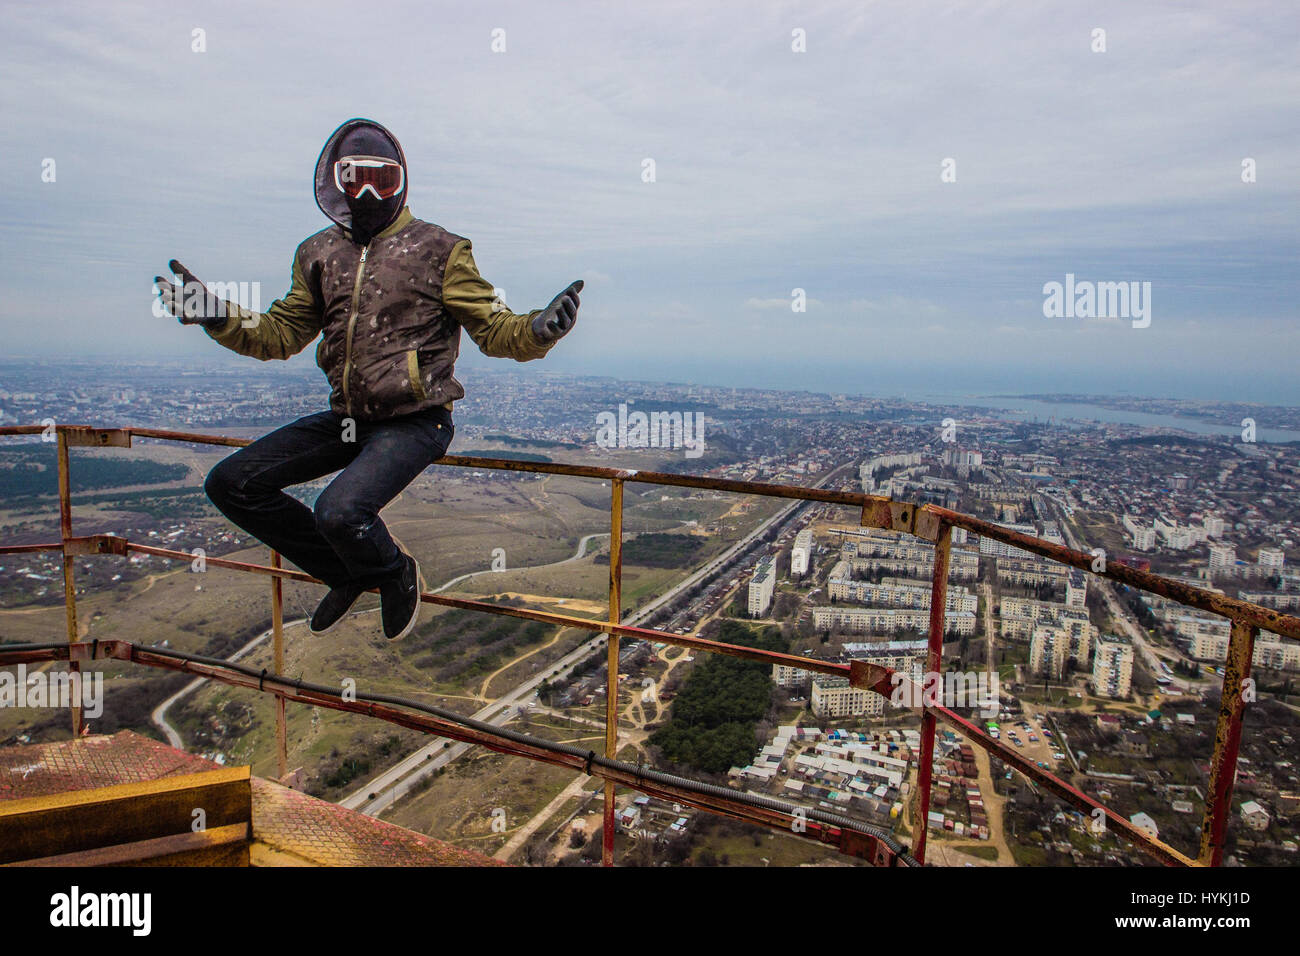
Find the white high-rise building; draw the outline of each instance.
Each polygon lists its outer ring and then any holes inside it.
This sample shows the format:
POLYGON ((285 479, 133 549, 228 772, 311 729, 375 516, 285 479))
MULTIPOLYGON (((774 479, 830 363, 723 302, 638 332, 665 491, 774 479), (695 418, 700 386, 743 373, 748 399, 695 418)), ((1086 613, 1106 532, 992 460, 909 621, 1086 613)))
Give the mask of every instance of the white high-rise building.
POLYGON ((1066 598, 1065 603, 1067 607, 1080 610, 1086 609, 1087 584, 1087 576, 1081 569, 1071 568, 1068 573, 1066 589, 1066 598))
POLYGON ((1202 524, 1208 537, 1217 538, 1222 536, 1225 525, 1224 519, 1214 515, 1203 515, 1202 524))
MULTIPOLYGON (((813 608, 813 627, 821 632, 838 626, 851 633, 865 633, 888 634, 898 631, 928 632, 930 614, 929 610, 916 608, 876 608, 856 606, 848 606, 842 604, 813 608)), ((945 613, 945 632, 966 636, 974 634, 977 614, 969 611, 953 611, 945 613)))
POLYGON ((760 617, 766 614, 771 605, 775 583, 774 564, 773 559, 770 555, 764 557, 759 560, 749 583, 747 609, 751 617, 760 617))
POLYGON ((1037 675, 1046 675, 1053 679, 1060 679, 1063 675, 1069 648, 1069 632, 1064 628, 1047 625, 1041 625, 1034 628, 1031 639, 1029 663, 1031 672, 1037 675))
POLYGON ((871 716, 879 716, 884 711, 884 697, 870 690, 852 686, 847 678, 830 676, 818 674, 812 681, 810 708, 819 719, 837 719, 845 717, 866 715, 871 710, 871 716))
POLYGON ((1236 567, 1236 555, 1235 548, 1230 545, 1209 545, 1208 569, 1212 575, 1230 572, 1236 567))
MULTIPOLYGON (((1179 526, 1176 521, 1172 521, 1160 516, 1155 519, 1154 526, 1155 531, 1170 549, 1177 550, 1185 550, 1193 546, 1197 539, 1194 529, 1179 526)), ((1195 529, 1203 533, 1204 529, 1195 529)))
MULTIPOLYGON (((847 679, 817 674, 813 679, 810 706, 815 715, 823 719, 850 716, 880 716, 886 712, 887 698, 873 691, 852 687, 847 679)), ((921 685, 928 652, 928 640, 908 640, 904 641, 877 641, 861 643, 845 643, 843 650, 853 659, 867 661, 907 675, 914 684, 921 685)))
POLYGON ((813 534, 811 528, 804 528, 796 534, 791 552, 790 571, 791 578, 804 575, 811 569, 811 557, 813 546, 813 534))
POLYGON ((944 464, 948 466, 970 469, 977 469, 982 467, 982 452, 966 449, 949 449, 944 451, 942 458, 944 464))
MULTIPOLYGON (((990 537, 981 536, 979 544, 980 554, 998 557, 1004 557, 1025 558, 1032 557, 1031 553, 1020 548, 990 537)), ((1037 536, 1037 529, 1033 524, 998 523, 1000 527, 1031 536, 1037 536)))
POLYGON ((1123 526, 1130 536, 1132 548, 1137 551, 1148 551, 1154 549, 1156 542, 1156 533, 1154 528, 1143 523, 1132 515, 1125 515, 1122 520, 1123 526))
POLYGON ((1134 655, 1132 643, 1127 638, 1107 633, 1098 640, 1094 654, 1092 674, 1092 688, 1095 695, 1111 698, 1126 698, 1130 692, 1134 655))
MULTIPOLYGON (((1264 667, 1278 670, 1285 669, 1291 670, 1300 669, 1300 645, 1271 634, 1260 634, 1254 645, 1252 662, 1254 667, 1264 667)), ((1189 655, 1198 660, 1221 662, 1226 660, 1231 639, 1227 634, 1216 635, 1202 632, 1191 639, 1188 645, 1189 655)))
MULTIPOLYGON (((879 582, 868 580, 854 580, 851 572, 852 562, 843 558, 832 567, 827 578, 827 594, 834 601, 850 601, 873 606, 895 607, 930 608, 931 585, 919 581, 894 578, 887 578, 879 582)), ((978 604, 978 596, 967 588, 959 585, 952 585, 946 590, 946 611, 976 612, 978 604)))
POLYGON ((1285 553, 1282 549, 1273 547, 1261 547, 1258 552, 1257 562, 1260 567, 1279 571, 1284 568, 1285 560, 1285 553))
POLYGON ((800 689, 807 684, 813 673, 809 671, 783 664, 773 664, 772 680, 777 686, 786 689, 800 689))

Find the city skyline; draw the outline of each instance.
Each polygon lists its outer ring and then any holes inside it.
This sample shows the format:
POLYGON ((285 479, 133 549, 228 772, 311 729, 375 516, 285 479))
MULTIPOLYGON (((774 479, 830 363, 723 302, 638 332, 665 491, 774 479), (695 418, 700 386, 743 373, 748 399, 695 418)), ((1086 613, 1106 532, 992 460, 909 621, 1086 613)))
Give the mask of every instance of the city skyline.
POLYGON ((208 281, 258 282, 263 307, 286 290, 293 247, 325 224, 310 196, 310 170, 327 133, 349 115, 373 115, 401 137, 412 165, 411 211, 472 238, 483 275, 504 288, 512 309, 538 308, 574 277, 586 281, 582 322, 546 365, 568 372, 855 391, 854 382, 903 393, 930 380, 964 391, 1051 390, 1300 403, 1291 373, 1299 245, 1294 228, 1297 70, 1290 9, 1260 3, 1247 19, 1212 7, 1103 5, 1048 11, 997 4, 984 12, 764 5, 742 18, 730 7, 701 13, 684 5, 629 12, 617 22, 582 4, 553 15, 507 3, 486 13, 408 8, 401 36, 366 22, 349 26, 358 81, 339 91, 300 81, 337 66, 344 8, 324 4, 310 22, 281 12, 203 7, 161 20, 145 9, 12 11, 11 29, 24 40, 2 66, 11 134, 0 153, 20 174, 0 213, 6 251, 0 321, 9 354, 47 357, 152 355, 197 358, 215 350, 206 337, 152 314, 152 279, 174 255, 208 281), (1120 318, 1045 318, 1044 287, 1073 275, 1082 282, 1151 283, 1149 327, 1120 318), (55 160, 55 181, 42 181, 46 159, 55 160), (791 310, 801 288, 806 312, 791 310))

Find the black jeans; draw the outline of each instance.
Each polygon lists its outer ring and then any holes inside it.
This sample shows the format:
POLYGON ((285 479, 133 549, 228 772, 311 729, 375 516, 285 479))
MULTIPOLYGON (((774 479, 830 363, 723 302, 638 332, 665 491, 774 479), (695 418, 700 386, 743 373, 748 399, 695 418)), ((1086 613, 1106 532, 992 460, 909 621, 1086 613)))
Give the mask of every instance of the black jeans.
POLYGON ((206 477, 205 492, 226 518, 332 588, 351 583, 368 589, 396 575, 403 567, 401 553, 378 513, 428 466, 443 456, 455 433, 450 412, 441 406, 377 422, 356 422, 354 441, 344 441, 343 417, 331 410, 303 417, 266 435, 219 462, 206 477), (287 486, 318 478, 343 469, 320 494, 313 510, 282 490, 287 486))

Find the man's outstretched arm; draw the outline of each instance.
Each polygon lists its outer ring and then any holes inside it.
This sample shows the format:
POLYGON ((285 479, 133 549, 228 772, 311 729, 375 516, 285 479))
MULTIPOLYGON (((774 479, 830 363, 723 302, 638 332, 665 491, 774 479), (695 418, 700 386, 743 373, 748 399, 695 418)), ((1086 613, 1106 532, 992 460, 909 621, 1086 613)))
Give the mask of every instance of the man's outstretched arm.
POLYGON ((493 286, 480 275, 473 258, 470 240, 461 240, 453 249, 448 259, 443 282, 443 304, 451 318, 463 326, 483 353, 493 357, 512 358, 522 362, 543 357, 557 341, 571 329, 576 318, 581 280, 570 285, 544 309, 522 314, 512 313, 496 295, 493 286))
POLYGON ((290 291, 261 314, 211 294, 195 275, 174 259, 169 264, 169 269, 182 279, 183 290, 161 277, 154 278, 164 306, 184 324, 200 324, 214 340, 238 353, 263 360, 286 359, 299 352, 320 333, 323 322, 321 308, 307 283, 295 252, 290 291))

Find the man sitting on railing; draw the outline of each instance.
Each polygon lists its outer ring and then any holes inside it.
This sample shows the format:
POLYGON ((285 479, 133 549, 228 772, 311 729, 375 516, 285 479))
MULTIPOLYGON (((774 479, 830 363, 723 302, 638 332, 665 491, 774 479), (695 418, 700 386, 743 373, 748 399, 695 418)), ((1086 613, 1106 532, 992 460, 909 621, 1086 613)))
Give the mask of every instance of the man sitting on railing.
POLYGON ((512 314, 477 270, 468 240, 413 217, 406 205, 407 164, 397 139, 376 122, 353 118, 329 137, 315 167, 316 202, 334 224, 303 241, 295 253, 290 291, 261 314, 216 297, 176 259, 168 264, 181 283, 154 279, 164 305, 183 324, 200 324, 214 340, 239 353, 264 360, 289 358, 322 333, 315 356, 331 385, 330 408, 277 429, 220 462, 208 475, 204 488, 215 505, 233 522, 330 587, 309 623, 313 634, 323 634, 339 622, 365 590, 379 586, 384 634, 398 640, 415 628, 424 584, 418 563, 389 533, 378 513, 428 466, 444 455, 453 435, 452 405, 466 393, 453 374, 463 326, 484 354, 525 361, 542 357, 575 323, 582 281, 573 282, 542 311, 512 314), (342 469, 310 509, 282 490, 342 469))

